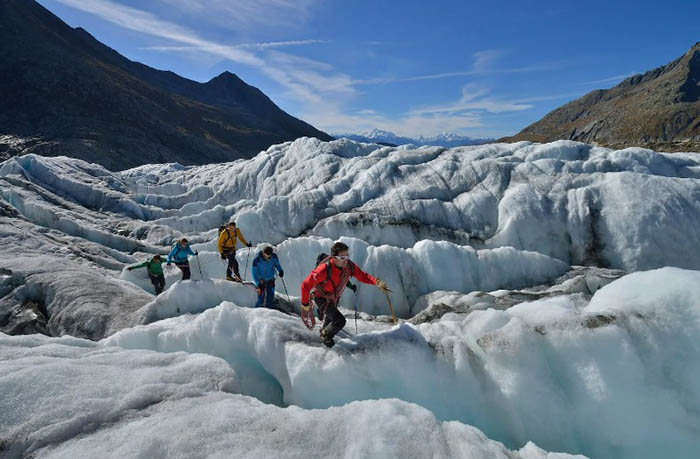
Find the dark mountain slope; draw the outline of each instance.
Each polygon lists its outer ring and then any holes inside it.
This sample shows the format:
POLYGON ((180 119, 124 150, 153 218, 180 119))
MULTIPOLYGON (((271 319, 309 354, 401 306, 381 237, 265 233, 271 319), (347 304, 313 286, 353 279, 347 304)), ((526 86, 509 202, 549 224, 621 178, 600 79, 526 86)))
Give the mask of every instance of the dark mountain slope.
POLYGON ((271 145, 303 136, 312 136, 330 141, 330 136, 285 113, 260 91, 227 71, 206 83, 199 83, 131 61, 100 43, 82 29, 73 29, 33 0, 0 0, 0 135, 27 139, 19 146, 5 147, 5 155, 32 152, 50 156, 65 155, 100 163, 113 170, 128 168, 147 163, 178 161, 184 164, 202 164, 251 157, 271 145))

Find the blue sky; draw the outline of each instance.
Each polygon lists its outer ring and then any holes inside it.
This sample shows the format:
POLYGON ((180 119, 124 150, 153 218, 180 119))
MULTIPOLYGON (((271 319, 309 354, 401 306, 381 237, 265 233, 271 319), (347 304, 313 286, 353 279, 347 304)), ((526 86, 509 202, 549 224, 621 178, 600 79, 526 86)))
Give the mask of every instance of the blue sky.
POLYGON ((557 107, 592 90, 611 87, 629 75, 663 65, 686 52, 699 39, 700 2, 670 0, 663 3, 647 1, 458 1, 270 0, 38 0, 71 26, 85 28, 96 38, 131 59, 205 83, 227 69, 263 91, 284 110, 330 133, 355 133, 378 127, 407 137, 452 132, 475 137, 497 137, 515 133, 557 107))

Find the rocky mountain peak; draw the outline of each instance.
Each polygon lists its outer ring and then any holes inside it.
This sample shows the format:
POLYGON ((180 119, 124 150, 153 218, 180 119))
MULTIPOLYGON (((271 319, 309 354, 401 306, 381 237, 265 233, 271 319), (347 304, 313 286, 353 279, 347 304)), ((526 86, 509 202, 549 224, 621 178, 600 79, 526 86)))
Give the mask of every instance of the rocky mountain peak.
POLYGON ((527 140, 541 142, 546 142, 563 139, 579 141, 616 148, 636 146, 669 151, 700 151, 700 41, 681 56, 665 65, 626 79, 613 88, 593 91, 551 112, 539 121, 528 126, 515 136, 501 139, 505 141, 527 140))

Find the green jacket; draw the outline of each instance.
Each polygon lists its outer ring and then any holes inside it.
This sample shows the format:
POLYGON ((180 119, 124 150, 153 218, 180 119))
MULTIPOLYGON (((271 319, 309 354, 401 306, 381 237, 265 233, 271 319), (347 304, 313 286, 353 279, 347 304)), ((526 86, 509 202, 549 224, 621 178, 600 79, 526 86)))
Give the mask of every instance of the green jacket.
POLYGON ((153 275, 159 275, 163 274, 163 270, 162 265, 163 263, 162 258, 160 263, 155 262, 151 260, 148 260, 138 265, 133 267, 133 269, 139 268, 146 267, 149 273, 153 275))

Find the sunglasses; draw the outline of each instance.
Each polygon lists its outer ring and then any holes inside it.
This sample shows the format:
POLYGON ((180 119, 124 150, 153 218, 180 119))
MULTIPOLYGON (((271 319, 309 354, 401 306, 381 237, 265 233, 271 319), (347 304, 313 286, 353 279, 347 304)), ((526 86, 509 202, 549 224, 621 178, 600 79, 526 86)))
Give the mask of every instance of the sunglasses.
POLYGON ((349 258, 349 256, 347 255, 343 256, 334 256, 334 258, 339 259, 337 260, 343 261, 349 258))

